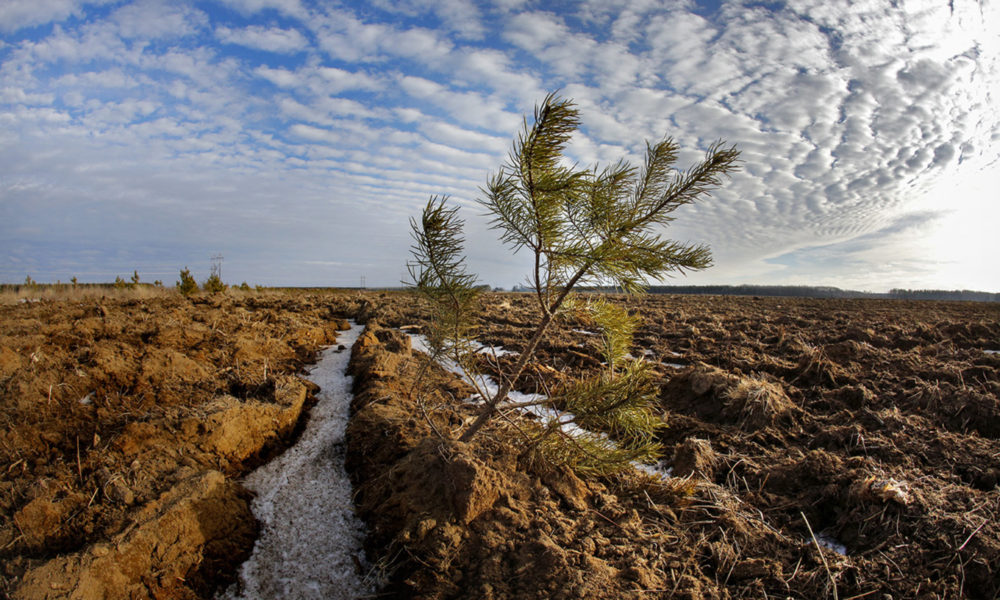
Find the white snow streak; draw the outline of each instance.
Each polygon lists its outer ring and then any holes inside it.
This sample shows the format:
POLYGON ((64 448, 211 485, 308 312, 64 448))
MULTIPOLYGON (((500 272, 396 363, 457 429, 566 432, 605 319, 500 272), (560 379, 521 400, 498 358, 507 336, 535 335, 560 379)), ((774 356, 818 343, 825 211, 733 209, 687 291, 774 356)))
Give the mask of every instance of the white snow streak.
POLYGON ((353 509, 351 485, 344 466, 345 433, 349 417, 352 377, 345 374, 353 344, 364 328, 352 324, 352 328, 339 336, 338 344, 348 348, 340 351, 336 346, 325 349, 319 362, 310 369, 309 379, 321 387, 306 428, 298 442, 279 457, 250 474, 244 484, 257 494, 251 508, 263 527, 251 557, 241 566, 239 583, 220 595, 223 600, 277 598, 330 600, 355 598, 373 593, 374 589, 358 576, 358 567, 364 564, 363 550, 364 528, 353 509))
POLYGON ((820 533, 815 536, 818 544, 823 547, 832 550, 838 554, 846 556, 847 554, 847 547, 828 534, 824 533, 820 533))
MULTIPOLYGON (((545 403, 546 396, 541 394, 527 394, 512 390, 508 392, 507 401, 500 407, 529 403, 521 407, 522 411, 530 413, 546 423, 558 423, 561 430, 572 437, 590 433, 573 422, 574 415, 566 411, 561 411, 545 403)), ((492 397, 499 391, 499 386, 495 380, 484 374, 470 375, 448 358, 439 358, 437 362, 445 369, 462 377, 474 385, 477 383, 469 377, 477 377, 479 388, 492 397)), ((634 462, 633 466, 649 474, 667 478, 672 475, 672 468, 664 469, 660 464, 650 465, 634 462)), ((429 344, 423 335, 407 333, 411 340, 411 347, 417 351, 432 354, 429 344)), ((480 398, 474 397, 466 400, 470 402, 483 402, 480 398)), ((603 438, 607 434, 599 433, 603 438)))

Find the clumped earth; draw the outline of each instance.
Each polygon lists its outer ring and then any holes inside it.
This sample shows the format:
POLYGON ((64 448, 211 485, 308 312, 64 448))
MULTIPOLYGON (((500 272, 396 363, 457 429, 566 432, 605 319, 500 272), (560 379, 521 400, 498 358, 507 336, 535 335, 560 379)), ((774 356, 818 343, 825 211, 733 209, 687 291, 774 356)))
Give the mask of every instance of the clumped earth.
MULTIPOLYGON (((294 436, 309 389, 295 374, 350 316, 369 325, 355 346, 351 367, 356 386, 347 452, 358 514, 368 523, 367 555, 386 597, 455 598, 789 598, 996 598, 1000 591, 1000 355, 984 351, 1000 349, 1000 306, 994 304, 659 296, 621 300, 644 319, 632 353, 656 364, 666 427, 661 433, 669 479, 633 472, 606 478, 583 477, 541 460, 521 435, 534 425, 523 415, 497 420, 470 445, 453 441, 475 413, 468 387, 454 375, 426 364, 401 331, 418 332, 426 326, 427 312, 406 294, 274 294, 212 298, 45 303, 0 308, 0 412, 5 420, 0 445, 0 561, 4 562, 0 592, 23 598, 94 597, 111 588, 135 598, 210 597, 251 549, 256 530, 238 477, 294 436)), ((598 340, 585 322, 570 317, 559 323, 521 385, 521 392, 540 392, 600 367, 598 340)), ((512 294, 489 297, 479 336, 482 343, 519 352, 532 325, 530 295, 512 294)), ((517 356, 502 355, 484 365, 487 371, 508 366, 517 356)))
POLYGON ((348 325, 341 315, 358 313, 358 302, 345 297, 318 298, 296 294, 185 298, 173 294, 147 298, 93 298, 82 301, 47 301, 0 307, 0 559, 0 595, 18 598, 73 597, 204 598, 233 577, 234 567, 251 552, 258 525, 249 510, 248 493, 234 480, 292 438, 314 390, 295 374, 348 325))
MULTIPOLYGON (((1000 306, 992 304, 717 297, 648 296, 639 300, 619 298, 644 318, 633 354, 658 364, 663 414, 669 426, 660 433, 674 477, 662 483, 638 474, 588 481, 530 461, 509 425, 498 421, 496 441, 472 447, 435 439, 409 392, 414 375, 403 343, 390 331, 378 335, 395 358, 379 358, 379 377, 359 393, 355 428, 379 431, 396 451, 360 447, 359 508, 373 526, 370 553, 396 560, 395 590, 422 597, 517 597, 834 598, 997 598, 1000 588, 1000 355, 986 351, 1000 349, 1000 306), (453 498, 449 509, 425 507, 427 496, 453 498), (461 481, 462 495, 448 489, 449 481, 461 481)), ((542 392, 600 366, 598 339, 584 322, 568 318, 543 345, 521 392, 542 392)), ((479 341, 514 351, 521 350, 532 324, 530 295, 508 295, 487 300, 479 341)), ((457 430, 471 408, 447 402, 468 395, 446 386, 425 402, 440 431, 457 430)), ((421 323, 421 311, 403 306, 382 315, 386 327, 407 327, 421 323)), ((517 356, 501 355, 492 361, 508 368, 517 356)))

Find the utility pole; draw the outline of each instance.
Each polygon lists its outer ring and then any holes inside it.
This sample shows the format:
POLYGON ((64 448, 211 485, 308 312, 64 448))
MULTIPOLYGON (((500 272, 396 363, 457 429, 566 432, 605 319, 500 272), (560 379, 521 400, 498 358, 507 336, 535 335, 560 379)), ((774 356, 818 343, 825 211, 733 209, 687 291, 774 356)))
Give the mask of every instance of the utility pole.
POLYGON ((222 262, 224 259, 223 254, 219 253, 211 256, 212 265, 211 270, 211 274, 216 275, 221 281, 222 277, 222 262))

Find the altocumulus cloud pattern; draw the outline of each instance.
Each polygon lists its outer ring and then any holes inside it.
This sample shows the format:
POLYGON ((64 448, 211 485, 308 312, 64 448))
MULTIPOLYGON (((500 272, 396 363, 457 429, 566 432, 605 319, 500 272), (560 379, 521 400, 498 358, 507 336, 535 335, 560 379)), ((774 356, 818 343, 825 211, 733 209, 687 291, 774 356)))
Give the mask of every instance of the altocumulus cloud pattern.
POLYGON ((416 0, 333 3, 292 0, 159 1, 5 0, 0 12, 0 280, 110 279, 138 268, 145 280, 172 278, 185 263, 207 274, 209 254, 225 251, 227 279, 274 284, 355 285, 365 275, 369 285, 396 285, 409 245, 407 222, 431 194, 443 193, 468 206, 472 265, 490 284, 517 284, 524 268, 495 245, 472 202, 489 171, 501 163, 525 113, 554 88, 579 102, 585 126, 568 153, 581 164, 641 158, 644 140, 671 134, 685 149, 678 166, 687 166, 720 137, 742 148, 745 169, 707 202, 683 211, 668 236, 710 243, 718 266, 687 282, 827 284, 872 289, 895 286, 1000 288, 1000 278, 981 256, 995 243, 985 223, 1000 216, 992 201, 999 151, 1000 13, 995 3, 948 1, 645 2, 640 0, 575 2, 416 0))

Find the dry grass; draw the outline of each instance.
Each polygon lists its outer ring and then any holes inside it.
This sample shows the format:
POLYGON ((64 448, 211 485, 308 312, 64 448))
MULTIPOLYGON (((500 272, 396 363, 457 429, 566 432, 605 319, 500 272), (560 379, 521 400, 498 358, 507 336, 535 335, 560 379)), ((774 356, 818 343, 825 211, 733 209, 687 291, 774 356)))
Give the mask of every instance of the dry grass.
POLYGON ((796 407, 781 387, 774 383, 757 379, 743 378, 738 385, 726 391, 725 396, 730 409, 734 412, 738 411, 741 424, 755 428, 771 425, 780 417, 793 411, 796 407))
MULTIPOLYGON (((20 285, 0 286, 0 306, 12 305, 22 303, 69 301, 73 302, 94 301, 102 299, 127 300, 144 300, 174 296, 178 293, 175 287, 162 287, 142 284, 136 287, 117 288, 110 284, 91 284, 74 286, 70 284, 37 284, 32 286, 20 285)), ((259 291, 253 290, 241 290, 234 286, 217 295, 240 297, 251 295, 267 294, 268 290, 259 291)), ((203 292, 199 292, 195 295, 208 295, 203 292)), ((278 295, 282 292, 273 292, 273 295, 278 295)))
POLYGON ((0 287, 0 305, 6 305, 44 301, 83 301, 103 298, 126 299, 145 299, 164 296, 175 293, 173 288, 166 288, 142 285, 134 288, 116 288, 112 285, 82 285, 60 284, 40 285, 31 286, 21 285, 0 287))

